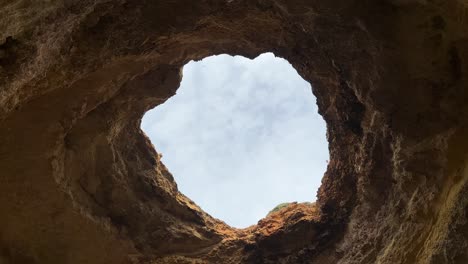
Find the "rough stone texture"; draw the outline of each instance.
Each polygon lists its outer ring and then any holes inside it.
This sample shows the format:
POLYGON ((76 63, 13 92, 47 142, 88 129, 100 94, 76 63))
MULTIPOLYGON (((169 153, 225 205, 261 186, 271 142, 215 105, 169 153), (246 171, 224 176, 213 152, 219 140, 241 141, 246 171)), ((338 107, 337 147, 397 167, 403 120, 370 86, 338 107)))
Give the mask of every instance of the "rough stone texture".
POLYGON ((0 0, 0 200, 0 263, 350 263, 468 263, 468 3, 464 0, 375 0, 371 1, 303 0, 112 0, 0 0), (294 204, 243 230, 234 229, 209 216, 179 192, 172 176, 160 161, 154 148, 139 127, 142 115, 174 94, 181 80, 181 67, 189 61, 220 53, 253 57, 268 51, 287 59, 313 87, 320 111, 327 123, 330 154, 330 162, 319 192, 316 207, 294 204))

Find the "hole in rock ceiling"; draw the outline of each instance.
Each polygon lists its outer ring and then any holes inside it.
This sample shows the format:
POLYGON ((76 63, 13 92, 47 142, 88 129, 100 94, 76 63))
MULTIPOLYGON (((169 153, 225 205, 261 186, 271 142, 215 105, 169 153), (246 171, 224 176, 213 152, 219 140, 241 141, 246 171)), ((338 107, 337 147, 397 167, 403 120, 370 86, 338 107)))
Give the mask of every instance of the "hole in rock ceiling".
POLYGON ((254 224, 280 203, 314 201, 329 158, 325 122, 317 111, 316 99, 312 94, 310 84, 302 79, 295 70, 286 60, 276 57, 271 53, 265 53, 252 60, 239 56, 222 55, 209 57, 197 62, 191 62, 184 66, 182 83, 176 94, 163 104, 147 112, 142 121, 142 128, 154 144, 156 149, 162 156, 162 160, 174 177, 181 192, 188 196, 206 212, 234 227, 243 228, 254 224))

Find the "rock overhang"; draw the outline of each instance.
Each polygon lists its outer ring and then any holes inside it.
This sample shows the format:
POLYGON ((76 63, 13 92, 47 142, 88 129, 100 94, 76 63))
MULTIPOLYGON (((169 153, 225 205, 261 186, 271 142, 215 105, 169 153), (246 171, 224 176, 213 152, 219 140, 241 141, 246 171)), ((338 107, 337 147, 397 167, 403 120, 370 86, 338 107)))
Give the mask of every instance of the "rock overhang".
POLYGON ((373 263, 463 263, 467 258, 466 239, 467 172, 464 134, 468 112, 466 104, 467 43, 466 20, 460 12, 465 7, 457 0, 440 3, 351 2, 327 1, 165 1, 95 1, 35 3, 24 7, 19 0, 3 6, 0 12, 4 14, 0 66, 1 169, 6 192, 1 197, 2 211, 8 213, 1 221, 0 243, 3 260, 9 263, 127 263, 131 261, 163 263, 187 262, 230 263, 373 263), (330 148, 330 163, 319 191, 317 205, 312 211, 296 206, 273 218, 268 218, 252 229, 236 230, 209 216, 178 191, 173 179, 140 129, 138 123, 145 111, 161 103, 174 94, 181 80, 180 68, 188 61, 223 53, 253 58, 267 50, 287 59, 312 86, 321 113, 327 123, 330 148))

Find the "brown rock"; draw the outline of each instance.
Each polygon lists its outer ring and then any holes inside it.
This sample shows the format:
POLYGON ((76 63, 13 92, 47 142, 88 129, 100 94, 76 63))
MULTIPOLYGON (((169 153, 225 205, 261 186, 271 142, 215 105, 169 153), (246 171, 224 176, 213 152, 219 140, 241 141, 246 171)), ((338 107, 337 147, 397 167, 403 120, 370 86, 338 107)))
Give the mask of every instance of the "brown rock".
POLYGON ((10 0, 0 2, 0 40, 6 40, 1 47, 5 54, 0 61, 0 263, 351 263, 468 263, 468 16, 468 5, 462 0, 432 1, 398 1, 202 0, 198 1, 100 0, 32 1, 10 0), (313 87, 321 113, 327 123, 331 158, 314 207, 294 204, 260 221, 258 225, 242 230, 234 229, 208 215, 178 191, 176 183, 139 127, 142 115, 174 94, 181 80, 181 67, 189 61, 224 52, 251 58, 268 51, 287 59, 313 87))

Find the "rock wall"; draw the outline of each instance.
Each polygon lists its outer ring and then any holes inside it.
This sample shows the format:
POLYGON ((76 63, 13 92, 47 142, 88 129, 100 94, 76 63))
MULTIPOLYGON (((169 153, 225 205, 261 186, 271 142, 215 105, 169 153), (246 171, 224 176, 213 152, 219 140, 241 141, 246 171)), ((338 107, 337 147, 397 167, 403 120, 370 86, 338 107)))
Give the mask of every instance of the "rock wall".
POLYGON ((177 0, 163 1, 141 0, 0 0, 0 200, 0 263, 347 263, 468 263, 468 4, 463 0, 380 0, 376 1, 296 0, 177 0), (274 213, 248 229, 234 229, 204 213, 196 204, 179 192, 172 176, 161 162, 156 151, 139 127, 144 112, 172 97, 180 83, 182 66, 189 61, 223 53, 253 58, 264 52, 271 52, 288 60, 313 87, 321 114, 327 122, 330 161, 319 191, 316 205, 293 204, 274 213))

